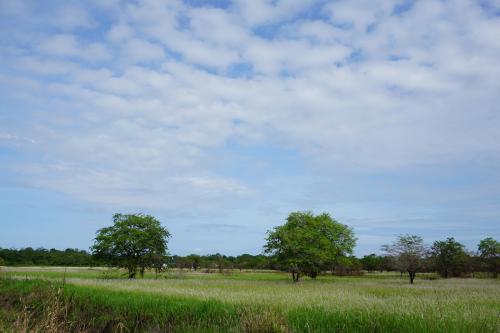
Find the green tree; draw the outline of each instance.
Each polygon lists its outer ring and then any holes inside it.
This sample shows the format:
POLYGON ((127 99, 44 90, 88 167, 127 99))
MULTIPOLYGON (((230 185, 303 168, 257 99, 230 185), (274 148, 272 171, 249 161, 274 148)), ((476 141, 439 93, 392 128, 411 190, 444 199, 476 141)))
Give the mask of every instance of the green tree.
POLYGON ((334 274, 339 276, 360 275, 362 274, 363 265, 359 259, 354 256, 343 256, 337 260, 333 272, 334 274))
POLYGON ((159 221, 155 218, 149 215, 137 214, 115 214, 113 217, 113 225, 102 229, 98 230, 92 250, 93 253, 96 257, 104 260, 110 264, 127 268, 129 278, 135 278, 139 267, 142 274, 146 268, 159 266, 158 260, 165 257, 167 253, 167 242, 170 234, 166 228, 162 227, 159 221))
POLYGON ((251 266, 255 265, 254 264, 254 256, 253 256, 249 254, 243 254, 236 257, 236 266, 240 271, 245 268, 255 268, 251 266))
POLYGON ((500 267, 500 243, 491 237, 489 237, 480 241, 478 245, 478 249, 481 260, 485 263, 489 272, 493 274, 494 278, 497 278, 500 267))
POLYGON ((394 243, 390 245, 383 245, 381 249, 394 258, 397 268, 402 272, 404 271, 408 272, 410 280, 410 284, 413 284, 417 271, 421 269, 426 252, 423 240, 420 236, 412 235, 400 235, 394 243))
POLYGON ((201 262, 201 256, 196 254, 191 254, 186 257, 186 258, 189 262, 191 270, 192 269, 195 271, 197 271, 200 266, 201 262))
POLYGON ((288 216, 287 221, 284 225, 276 227, 271 231, 268 231, 267 243, 264 247, 265 252, 274 255, 281 268, 290 271, 294 282, 298 281, 301 273, 306 274, 312 278, 316 277, 323 267, 332 267, 339 258, 352 253, 356 240, 351 228, 332 219, 329 214, 325 213, 316 216, 311 212, 293 212, 288 216))
POLYGON ((450 275, 457 276, 464 271, 467 259, 467 255, 465 251, 464 245, 458 242, 452 237, 447 239, 444 241, 435 241, 431 248, 432 261, 435 267, 442 277, 446 278, 450 275))
POLYGON ((382 263, 384 259, 383 257, 372 253, 373 254, 367 255, 365 255, 360 261, 363 266, 363 270, 364 269, 370 272, 373 271, 378 270, 382 270, 382 263))

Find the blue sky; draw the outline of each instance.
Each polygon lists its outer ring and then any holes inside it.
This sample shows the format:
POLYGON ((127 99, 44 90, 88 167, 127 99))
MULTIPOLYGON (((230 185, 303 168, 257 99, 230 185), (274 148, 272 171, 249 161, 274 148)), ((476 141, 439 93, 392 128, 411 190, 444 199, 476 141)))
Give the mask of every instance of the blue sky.
POLYGON ((451 235, 474 251, 480 238, 500 236, 500 6, 497 1, 264 1, 98 1, 5 1, 0 4, 0 247, 89 248, 96 230, 110 223, 113 212, 146 213, 157 216, 173 235, 169 245, 171 253, 260 253, 266 231, 281 223, 292 210, 328 211, 334 218, 353 227, 358 238, 357 256, 378 251, 381 245, 392 241, 399 233, 421 234, 428 244, 451 235))

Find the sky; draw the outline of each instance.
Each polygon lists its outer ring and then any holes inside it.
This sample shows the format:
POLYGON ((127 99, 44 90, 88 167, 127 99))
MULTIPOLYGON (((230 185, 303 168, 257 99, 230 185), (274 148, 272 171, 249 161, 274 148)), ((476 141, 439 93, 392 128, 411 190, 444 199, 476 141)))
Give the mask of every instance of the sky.
POLYGON ((483 237, 500 237, 500 3, 495 0, 358 1, 261 0, 211 1, 122 1, 118 0, 60 1, 0 1, 0 247, 90 248, 97 229, 110 225, 114 212, 155 215, 172 234, 168 249, 174 254, 261 253, 267 230, 283 223, 290 212, 301 210, 330 213, 336 220, 352 227, 358 239, 355 255, 377 252, 399 234, 418 234, 428 243, 453 236, 473 251, 483 237))

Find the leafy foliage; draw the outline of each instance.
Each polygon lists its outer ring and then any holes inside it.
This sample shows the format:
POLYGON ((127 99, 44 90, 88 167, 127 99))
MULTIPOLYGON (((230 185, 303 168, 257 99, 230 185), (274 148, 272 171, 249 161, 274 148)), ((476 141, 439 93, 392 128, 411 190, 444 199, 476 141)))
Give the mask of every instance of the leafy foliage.
POLYGON ((166 228, 162 227, 159 221, 150 215, 116 214, 113 217, 113 225, 109 227, 103 228, 98 231, 92 250, 94 255, 105 260, 111 264, 120 267, 127 267, 130 278, 134 278, 139 267, 142 274, 145 268, 157 268, 162 265, 167 254, 167 242, 170 234, 166 228))
POLYGON ((275 256, 282 269, 289 270, 292 274, 293 281, 298 281, 301 273, 304 273, 313 278, 315 278, 321 270, 335 265, 339 258, 344 257, 352 252, 356 240, 351 228, 334 220, 328 214, 324 213, 316 216, 311 212, 294 212, 289 215, 285 224, 274 228, 274 230, 268 232, 267 243, 264 248, 266 253, 270 253, 275 256))
POLYGON ((83 250, 73 249, 69 249, 63 250, 39 248, 35 249, 28 247, 27 248, 17 249, 4 249, 0 248, 0 263, 3 259, 5 265, 10 266, 30 266, 34 265, 39 266, 93 266, 101 264, 93 258, 89 253, 83 250))
POLYGON ((498 272, 500 269, 500 243, 491 237, 489 237, 480 241, 479 246, 478 244, 478 249, 480 256, 485 263, 489 272, 492 273, 495 278, 498 276, 498 272))
POLYGON ((380 270, 380 271, 384 270, 385 266, 384 267, 385 262, 384 257, 373 253, 369 255, 365 255, 362 259, 361 257, 360 261, 364 269, 370 272, 373 271, 380 270))
POLYGON ((431 249, 432 259, 435 267, 442 277, 447 278, 450 274, 454 276, 460 276, 460 273, 463 272, 468 257, 465 251, 464 245, 458 242, 452 237, 447 239, 444 241, 435 241, 431 249))
POLYGON ((414 235, 409 235, 407 234, 398 236, 397 240, 391 245, 385 245, 381 248, 395 260, 397 268, 401 271, 405 271, 409 273, 410 282, 412 285, 417 271, 421 269, 426 252, 422 237, 414 235))

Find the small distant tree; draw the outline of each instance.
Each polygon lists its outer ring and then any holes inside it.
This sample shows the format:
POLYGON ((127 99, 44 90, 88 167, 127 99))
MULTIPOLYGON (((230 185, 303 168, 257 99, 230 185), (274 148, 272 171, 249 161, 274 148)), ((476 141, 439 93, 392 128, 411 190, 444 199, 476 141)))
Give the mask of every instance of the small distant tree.
POLYGON ((485 264, 487 268, 488 272, 492 273, 493 277, 497 278, 500 267, 500 243, 491 237, 489 237, 480 241, 478 248, 479 254, 481 259, 485 264))
POLYGON ((364 269, 370 272, 372 271, 379 270, 381 271, 383 266, 382 264, 384 259, 383 257, 372 253, 372 254, 369 255, 365 255, 360 261, 364 269))
POLYGON ((93 255, 104 260, 109 264, 127 268, 129 278, 135 278, 138 268, 143 273, 145 268, 159 266, 159 261, 167 255, 167 242, 170 234, 166 228, 162 226, 158 220, 150 215, 136 214, 115 214, 113 217, 113 225, 102 229, 98 230, 92 250, 93 255))
POLYGON ((335 264, 333 274, 340 276, 354 276, 363 274, 362 270, 363 268, 361 261, 354 256, 346 256, 338 259, 335 264))
POLYGON ((200 266, 201 262, 201 256, 196 254, 191 254, 186 257, 186 258, 189 262, 191 267, 194 271, 197 271, 200 266))
POLYGON ((218 253, 216 255, 217 257, 216 262, 217 268, 219 272, 219 273, 223 273, 226 265, 227 264, 226 259, 224 256, 218 253))
POLYGON ((464 271, 467 258, 464 245, 458 242, 452 237, 447 239, 444 241, 435 241, 431 248, 432 261, 436 269, 442 277, 447 278, 449 275, 458 276, 464 271))
POLYGON ((413 284, 417 272, 421 269, 426 252, 423 240, 420 236, 412 235, 400 235, 394 243, 390 245, 384 245, 381 249, 394 258, 397 267, 401 272, 405 271, 409 273, 410 284, 413 284))
POLYGON ((249 254, 243 254, 236 257, 236 267, 241 271, 246 268, 251 269, 255 268, 254 258, 255 257, 249 254))
POLYGON ((151 261, 151 266, 154 270, 155 274, 155 278, 158 278, 158 276, 161 272, 165 271, 168 266, 170 259, 167 255, 157 254, 156 254, 152 256, 151 261))
POLYGON ((352 253, 356 241, 352 229, 345 225, 338 222, 325 213, 316 216, 311 212, 294 212, 289 215, 285 224, 281 226, 275 227, 272 231, 268 231, 267 243, 264 248, 265 252, 274 256, 282 269, 287 269, 292 275, 293 282, 298 282, 301 272, 314 279, 323 267, 333 266, 337 259, 352 253))

